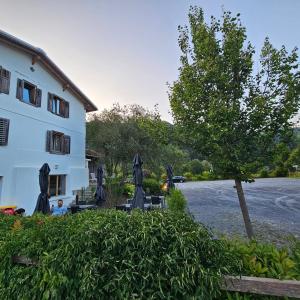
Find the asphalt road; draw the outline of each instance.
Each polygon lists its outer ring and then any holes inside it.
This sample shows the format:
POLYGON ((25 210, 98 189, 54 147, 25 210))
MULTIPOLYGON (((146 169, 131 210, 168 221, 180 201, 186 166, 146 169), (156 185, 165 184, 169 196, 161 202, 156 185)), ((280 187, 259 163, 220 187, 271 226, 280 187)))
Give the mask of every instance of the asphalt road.
MULTIPOLYGON (((276 232, 291 233, 300 237, 300 179, 275 178, 270 179, 259 179, 252 183, 243 183, 245 196, 248 206, 250 217, 255 226, 263 230, 267 228, 276 232)), ((219 181, 211 181, 191 182, 181 183, 177 184, 187 198, 189 211, 194 216, 196 220, 219 232, 234 234, 245 234, 244 229, 242 216, 234 184, 234 180, 223 180, 219 181)))

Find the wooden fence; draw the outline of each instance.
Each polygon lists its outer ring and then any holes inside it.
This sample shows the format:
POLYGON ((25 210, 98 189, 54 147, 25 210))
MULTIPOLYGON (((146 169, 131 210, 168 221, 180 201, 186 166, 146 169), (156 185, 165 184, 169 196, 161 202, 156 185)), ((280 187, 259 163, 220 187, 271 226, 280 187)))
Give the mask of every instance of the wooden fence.
MULTIPOLYGON (((262 295, 279 296, 283 296, 300 299, 300 281, 292 280, 282 280, 266 278, 254 277, 240 276, 242 277, 230 276, 224 276, 224 278, 221 287, 222 290, 229 291, 245 293, 249 293, 262 295)), ((23 256, 14 256, 11 260, 15 263, 24 265, 29 266, 37 266, 39 262, 23 256)))

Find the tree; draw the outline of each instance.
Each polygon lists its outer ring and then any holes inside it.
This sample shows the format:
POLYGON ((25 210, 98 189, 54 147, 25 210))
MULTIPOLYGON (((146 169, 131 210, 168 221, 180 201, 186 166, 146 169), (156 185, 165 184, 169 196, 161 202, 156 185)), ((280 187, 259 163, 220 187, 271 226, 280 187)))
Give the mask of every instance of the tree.
POLYGON ((157 144, 148 131, 141 125, 144 119, 154 119, 158 117, 140 106, 134 105, 122 107, 116 103, 111 109, 107 109, 99 113, 92 115, 87 123, 87 146, 97 151, 101 155, 100 159, 105 165, 109 176, 121 169, 124 176, 126 176, 128 172, 128 164, 130 164, 135 154, 138 153, 142 156, 145 161, 149 161, 154 160, 155 153, 159 151, 157 144))
POLYGON ((274 144, 291 126, 291 119, 297 112, 299 107, 300 75, 299 70, 297 48, 288 53, 284 46, 279 50, 275 49, 267 37, 262 48, 260 58, 260 68, 255 72, 253 66, 253 59, 254 49, 250 42, 246 42, 246 31, 241 23, 239 15, 233 17, 230 12, 224 12, 220 21, 212 16, 210 24, 206 24, 202 9, 197 7, 191 7, 189 15, 189 27, 179 27, 179 45, 182 53, 180 59, 179 78, 169 88, 169 97, 175 123, 183 129, 191 138, 194 148, 205 155, 219 174, 234 179, 248 237, 253 238, 253 231, 243 191, 242 182, 253 181, 251 173, 259 160, 266 161, 274 149, 274 144))

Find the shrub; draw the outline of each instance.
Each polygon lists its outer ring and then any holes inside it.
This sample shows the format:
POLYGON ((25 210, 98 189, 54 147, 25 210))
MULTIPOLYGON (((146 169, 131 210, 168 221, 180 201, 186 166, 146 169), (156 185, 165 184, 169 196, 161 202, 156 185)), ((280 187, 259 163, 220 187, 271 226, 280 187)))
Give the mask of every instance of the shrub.
POLYGON ((155 195, 160 195, 161 193, 160 185, 158 181, 155 179, 151 178, 147 178, 143 180, 143 187, 144 191, 148 194, 155 195))
POLYGON ((208 171, 204 171, 202 174, 202 178, 205 180, 213 180, 217 179, 217 176, 212 172, 208 171))
POLYGON ((171 211, 184 212, 187 204, 186 200, 183 194, 180 190, 176 189, 171 189, 169 195, 166 196, 166 200, 168 207, 171 211))
POLYGON ((109 207, 113 207, 118 204, 121 200, 124 193, 124 186, 118 178, 106 178, 105 187, 106 192, 107 194, 107 198, 105 204, 109 207))
POLYGON ((262 178, 268 178, 269 177, 269 173, 267 169, 265 168, 263 168, 259 173, 259 177, 262 178))
MULTIPOLYGON (((295 241, 293 246, 289 251, 285 248, 278 248, 272 244, 244 241, 237 239, 233 240, 226 240, 230 251, 241 261, 241 267, 240 265, 242 275, 259 277, 263 277, 281 279, 293 279, 300 280, 300 241, 295 241)), ((279 299, 278 297, 266 296, 259 296, 254 294, 224 293, 224 299, 233 300, 256 300, 260 299, 263 300, 279 299)))
POLYGON ((126 183, 125 182, 123 189, 123 194, 130 198, 132 198, 134 194, 135 189, 135 185, 134 184, 126 183))
POLYGON ((20 218, 21 227, 12 230, 16 217, 0 217, 0 299, 143 299, 213 299, 219 295, 219 280, 221 275, 231 271, 231 265, 236 264, 236 260, 227 252, 224 241, 215 240, 208 231, 185 214, 173 213, 169 211, 157 211, 145 213, 134 211, 130 214, 113 210, 100 210, 80 213, 63 217, 51 217, 39 216, 20 218), (12 255, 22 255, 40 261, 37 266, 22 266, 13 264, 11 259, 12 255))
POLYGON ((288 169, 286 167, 282 166, 279 166, 275 168, 274 173, 275 177, 286 177, 288 174, 288 169))
POLYGON ((182 175, 187 179, 185 180, 192 180, 193 176, 194 175, 190 172, 186 172, 182 175))

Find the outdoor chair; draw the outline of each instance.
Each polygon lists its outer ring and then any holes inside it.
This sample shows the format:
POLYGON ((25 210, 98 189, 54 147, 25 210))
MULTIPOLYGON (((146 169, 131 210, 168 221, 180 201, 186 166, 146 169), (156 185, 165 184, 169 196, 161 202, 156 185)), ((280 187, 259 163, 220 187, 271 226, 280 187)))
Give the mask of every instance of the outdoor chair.
POLYGON ((151 196, 151 206, 154 208, 162 208, 161 201, 160 197, 158 196, 151 196))

